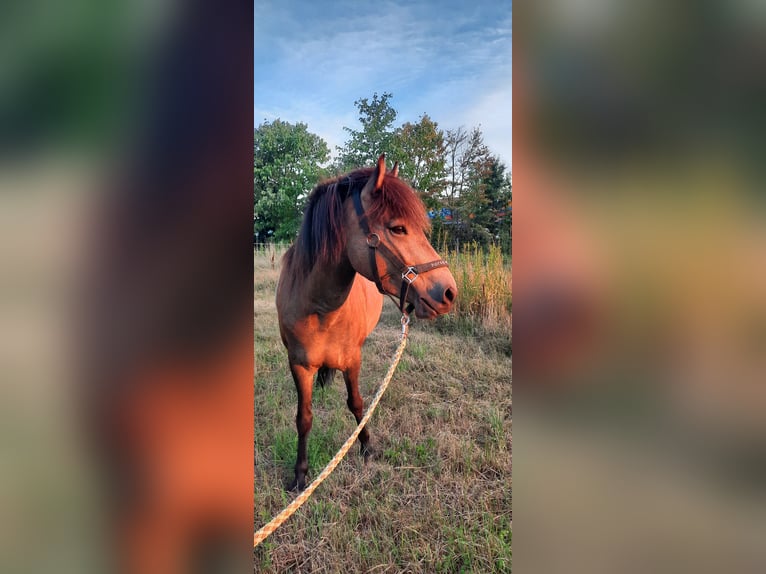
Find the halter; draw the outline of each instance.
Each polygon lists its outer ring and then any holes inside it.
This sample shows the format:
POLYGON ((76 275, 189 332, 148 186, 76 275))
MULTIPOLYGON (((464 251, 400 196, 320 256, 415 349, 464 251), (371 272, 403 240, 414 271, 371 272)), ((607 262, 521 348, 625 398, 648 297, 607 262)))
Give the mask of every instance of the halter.
POLYGON ((442 259, 417 265, 407 265, 382 242, 378 234, 371 232, 361 201, 361 189, 356 189, 353 193, 352 199, 355 210, 359 218, 360 227, 366 235, 366 239, 369 250, 370 263, 375 284, 380 293, 387 295, 393 299, 392 295, 384 289, 379 275, 376 256, 378 251, 386 259, 393 264, 401 275, 402 282, 399 297, 399 310, 404 316, 408 316, 414 308, 412 302, 407 306, 406 298, 410 285, 417 279, 419 275, 437 268, 448 266, 447 262, 442 259))

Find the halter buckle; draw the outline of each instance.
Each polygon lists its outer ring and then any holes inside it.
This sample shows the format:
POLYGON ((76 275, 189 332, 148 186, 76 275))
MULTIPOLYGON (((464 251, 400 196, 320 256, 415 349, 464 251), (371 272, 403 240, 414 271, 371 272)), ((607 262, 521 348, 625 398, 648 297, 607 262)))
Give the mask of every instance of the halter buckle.
POLYGON ((380 238, 376 233, 372 233, 367 236, 366 241, 367 241, 367 245, 372 248, 376 248, 380 243, 380 238))
POLYGON ((414 267, 410 266, 402 273, 402 279, 407 281, 410 285, 417 279, 418 275, 417 271, 414 267))

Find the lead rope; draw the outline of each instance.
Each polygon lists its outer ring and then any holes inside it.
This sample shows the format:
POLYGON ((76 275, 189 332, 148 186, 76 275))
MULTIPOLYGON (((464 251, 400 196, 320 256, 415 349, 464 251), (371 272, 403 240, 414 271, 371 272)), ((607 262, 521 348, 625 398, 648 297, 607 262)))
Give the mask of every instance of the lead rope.
POLYGON ((407 342, 409 319, 408 314, 403 314, 401 320, 402 328, 400 341, 392 362, 381 384, 369 405, 367 411, 351 435, 342 446, 333 458, 311 484, 301 493, 282 511, 254 534, 254 549, 288 519, 294 513, 300 508, 316 489, 338 465, 356 440, 359 434, 372 415, 388 385, 401 358, 407 342))

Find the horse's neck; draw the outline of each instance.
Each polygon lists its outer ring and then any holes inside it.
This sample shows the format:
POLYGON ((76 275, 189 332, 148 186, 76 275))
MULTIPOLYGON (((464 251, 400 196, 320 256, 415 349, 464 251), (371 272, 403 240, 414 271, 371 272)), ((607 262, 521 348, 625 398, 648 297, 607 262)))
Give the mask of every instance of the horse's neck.
POLYGON ((339 309, 346 301, 353 285, 356 272, 348 260, 344 259, 338 266, 328 267, 315 266, 307 279, 306 286, 307 300, 314 311, 323 314, 330 313, 339 309))

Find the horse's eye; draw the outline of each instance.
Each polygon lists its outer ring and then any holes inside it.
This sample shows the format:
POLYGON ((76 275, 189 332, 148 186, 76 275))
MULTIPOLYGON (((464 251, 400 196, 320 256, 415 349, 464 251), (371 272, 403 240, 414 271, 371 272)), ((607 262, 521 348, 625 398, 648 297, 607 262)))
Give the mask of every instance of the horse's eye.
POLYGON ((394 226, 390 228, 390 230, 393 234, 398 235, 405 235, 406 233, 406 229, 404 226, 398 225, 400 226, 394 226))

